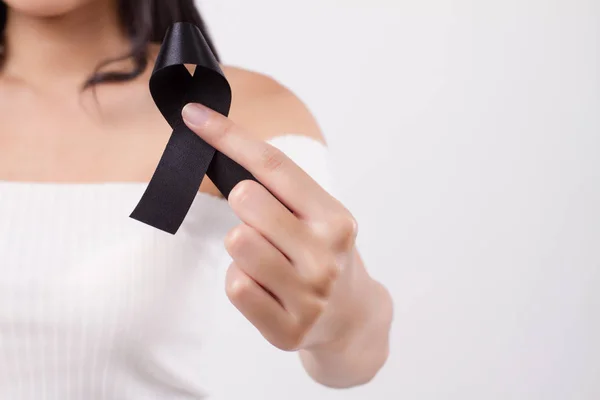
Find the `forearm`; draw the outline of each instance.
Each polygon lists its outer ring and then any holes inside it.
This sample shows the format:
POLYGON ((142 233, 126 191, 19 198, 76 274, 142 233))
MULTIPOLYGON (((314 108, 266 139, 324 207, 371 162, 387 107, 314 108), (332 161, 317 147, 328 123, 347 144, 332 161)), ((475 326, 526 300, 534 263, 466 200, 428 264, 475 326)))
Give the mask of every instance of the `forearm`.
POLYGON ((356 386, 369 382, 381 368, 387 359, 389 351, 389 335, 393 312, 392 300, 388 292, 382 285, 370 278, 356 253, 356 265, 334 290, 329 307, 317 329, 316 335, 320 335, 324 339, 312 346, 300 352, 300 357, 307 372, 314 380, 329 387, 342 388, 356 386))

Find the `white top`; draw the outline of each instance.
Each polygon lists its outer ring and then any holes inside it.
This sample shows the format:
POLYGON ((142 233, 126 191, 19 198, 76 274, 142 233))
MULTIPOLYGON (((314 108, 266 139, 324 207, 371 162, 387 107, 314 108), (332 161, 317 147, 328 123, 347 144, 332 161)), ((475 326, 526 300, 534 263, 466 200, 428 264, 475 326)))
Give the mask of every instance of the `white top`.
MULTIPOLYGON (((222 244, 225 234, 239 222, 225 201, 200 192, 183 224, 175 237, 128 218, 146 188, 145 183, 73 184, 0 182, 0 399, 20 400, 47 399, 66 400, 185 399, 222 398, 226 385, 227 363, 236 363, 236 354, 222 350, 228 348, 222 326, 226 326, 223 304, 225 271, 231 261, 222 244)), ((271 143, 282 150, 328 190, 331 183, 325 146, 311 139, 293 134, 273 139, 271 143)))

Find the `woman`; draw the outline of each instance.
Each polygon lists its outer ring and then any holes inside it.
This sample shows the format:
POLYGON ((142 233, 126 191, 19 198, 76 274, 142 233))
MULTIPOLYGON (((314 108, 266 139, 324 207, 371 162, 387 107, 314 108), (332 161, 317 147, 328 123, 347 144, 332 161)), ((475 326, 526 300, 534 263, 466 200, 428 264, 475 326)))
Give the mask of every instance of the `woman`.
POLYGON ((229 119, 193 103, 183 109, 184 122, 200 137, 253 173, 266 187, 247 180, 237 185, 226 202, 206 179, 180 231, 174 237, 127 218, 151 177, 171 132, 152 100, 147 89, 153 59, 165 31, 174 21, 189 21, 205 29, 191 0, 6 0, 0 3, 1 60, 0 83, 0 250, 2 254, 0 284, 0 398, 17 400, 53 397, 58 399, 199 398, 212 388, 195 370, 207 362, 203 342, 220 323, 214 307, 214 280, 225 270, 225 292, 232 303, 274 347, 297 352, 309 376, 330 387, 348 387, 368 382, 387 358, 392 309, 389 293, 366 273, 355 246, 356 224, 348 211, 317 183, 327 183, 324 141, 312 116, 293 94, 267 77, 232 67, 223 67, 235 95, 229 119))

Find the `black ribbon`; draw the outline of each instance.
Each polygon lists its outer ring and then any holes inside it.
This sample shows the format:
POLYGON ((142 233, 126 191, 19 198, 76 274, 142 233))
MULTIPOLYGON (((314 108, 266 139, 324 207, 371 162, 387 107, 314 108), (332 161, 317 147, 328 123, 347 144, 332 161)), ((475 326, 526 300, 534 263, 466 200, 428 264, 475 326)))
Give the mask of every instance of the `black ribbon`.
POLYGON ((173 128, 173 132, 155 172, 139 203, 131 215, 132 218, 174 235, 183 222, 201 185, 203 179, 206 174, 226 199, 235 185, 244 180, 256 180, 248 171, 222 153, 217 151, 194 133, 184 124, 181 114, 183 107, 190 102, 200 103, 226 116, 229 114, 231 103, 231 89, 215 57, 198 27, 189 23, 176 23, 169 30, 160 49, 150 81, 150 90, 154 101, 162 114, 173 128), (189 74, 186 64, 196 65, 194 75, 189 74))

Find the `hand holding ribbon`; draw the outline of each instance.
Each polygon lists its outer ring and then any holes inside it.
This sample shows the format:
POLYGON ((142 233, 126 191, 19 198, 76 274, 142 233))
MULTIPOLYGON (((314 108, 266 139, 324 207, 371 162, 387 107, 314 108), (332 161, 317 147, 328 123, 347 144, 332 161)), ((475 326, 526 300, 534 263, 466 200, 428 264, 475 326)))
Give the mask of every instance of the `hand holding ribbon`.
POLYGON ((157 105, 174 130, 156 172, 132 217, 168 232, 175 233, 183 221, 206 173, 225 197, 242 222, 227 235, 225 245, 233 260, 227 274, 226 288, 229 299, 272 345, 285 350, 299 350, 305 368, 315 380, 334 387, 345 387, 369 381, 387 358, 392 305, 388 292, 368 275, 356 250, 357 224, 350 212, 280 150, 244 131, 227 118, 231 100, 231 89, 199 30, 192 24, 176 24, 167 35, 158 58, 151 82, 151 93, 157 105), (196 64, 196 71, 192 77, 183 64, 196 64))
POLYGON ((209 144, 251 172, 262 184, 252 181, 241 182, 231 191, 229 204, 242 223, 228 234, 225 241, 226 247, 233 260, 227 275, 227 294, 234 305, 260 330, 264 337, 277 347, 287 350, 307 349, 323 343, 346 339, 367 314, 366 309, 371 303, 360 294, 364 288, 372 288, 356 252, 355 243, 357 225, 350 212, 281 151, 234 124, 231 120, 201 105, 189 104, 183 110, 184 122, 209 144), (352 309, 350 317, 342 311, 339 302, 352 309))

